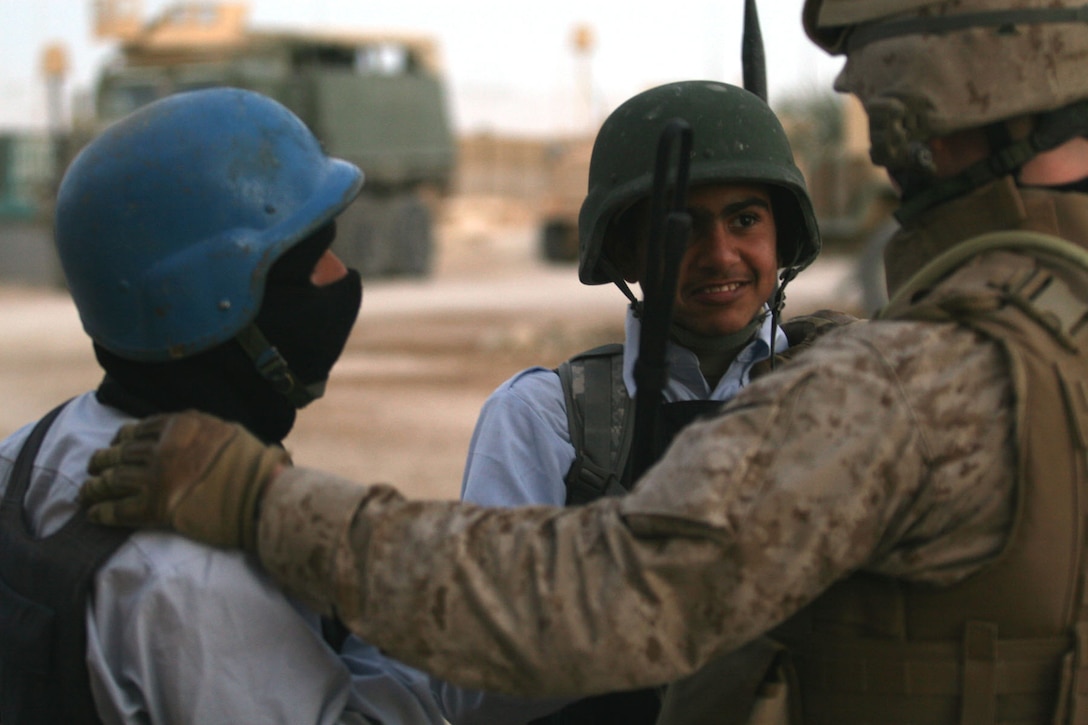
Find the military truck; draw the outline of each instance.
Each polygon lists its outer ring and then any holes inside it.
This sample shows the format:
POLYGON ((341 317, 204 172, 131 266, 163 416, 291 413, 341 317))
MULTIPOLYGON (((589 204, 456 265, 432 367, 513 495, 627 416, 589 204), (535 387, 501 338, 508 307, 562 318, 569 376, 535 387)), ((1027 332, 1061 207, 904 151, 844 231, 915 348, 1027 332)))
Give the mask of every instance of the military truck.
POLYGON ((168 8, 159 18, 121 33, 118 54, 102 68, 94 94, 93 132, 149 102, 172 93, 215 86, 233 86, 261 92, 282 102, 306 122, 330 154, 355 162, 365 173, 363 195, 338 220, 339 234, 334 250, 365 277, 426 276, 432 269, 434 254, 434 216, 451 183, 455 160, 455 145, 435 43, 428 38, 403 35, 249 30, 245 5, 185 3, 168 8))
POLYGON ((546 162, 546 172, 548 180, 548 192, 542 203, 542 215, 538 229, 538 245, 543 260, 551 262, 575 262, 579 256, 578 214, 586 193, 589 164, 594 138, 587 136, 557 140, 548 150, 546 162))
POLYGON ((40 217, 49 194, 54 171, 53 151, 50 137, 42 133, 12 131, 0 133, 0 217, 5 219, 30 221, 40 217))
POLYGON ((63 286, 63 277, 52 245, 50 220, 57 162, 57 140, 44 132, 8 131, 0 134, 0 282, 26 284, 37 286, 63 286))

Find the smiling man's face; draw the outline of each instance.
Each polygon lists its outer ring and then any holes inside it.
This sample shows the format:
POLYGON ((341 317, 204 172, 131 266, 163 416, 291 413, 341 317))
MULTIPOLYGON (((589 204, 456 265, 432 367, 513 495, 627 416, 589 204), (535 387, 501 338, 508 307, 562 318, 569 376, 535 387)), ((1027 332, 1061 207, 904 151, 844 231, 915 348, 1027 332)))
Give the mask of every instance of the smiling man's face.
MULTIPOLYGON (((690 331, 705 336, 727 335, 739 331, 749 324, 774 291, 777 273, 776 227, 770 194, 763 185, 707 184, 694 187, 688 192, 687 209, 693 220, 691 241, 681 260, 674 306, 674 323, 690 331)), ((637 244, 638 270, 631 270, 630 259, 625 266, 629 281, 638 281, 643 270, 648 232, 647 204, 636 212, 645 223, 639 225, 637 244)))
POLYGON ((720 184, 695 187, 688 193, 687 208, 693 220, 691 241, 681 261, 674 307, 674 319, 678 325, 701 335, 722 335, 739 331, 753 319, 773 292, 777 273, 776 228, 769 192, 762 186, 720 184))

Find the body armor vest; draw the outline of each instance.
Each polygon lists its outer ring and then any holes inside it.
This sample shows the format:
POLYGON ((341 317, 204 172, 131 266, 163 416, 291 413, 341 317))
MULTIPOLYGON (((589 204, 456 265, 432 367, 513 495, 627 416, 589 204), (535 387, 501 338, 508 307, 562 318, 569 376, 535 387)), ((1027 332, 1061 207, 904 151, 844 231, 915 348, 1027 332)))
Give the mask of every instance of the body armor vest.
POLYGON ((90 524, 81 509, 59 531, 43 539, 33 537, 22 503, 30 482, 34 459, 52 422, 64 406, 52 411, 36 425, 17 456, 0 508, 0 696, 0 721, 7 725, 71 723, 78 725, 99 723, 91 693, 86 663, 86 609, 88 596, 96 569, 129 537, 129 531, 90 524))
MULTIPOLYGON (((634 484, 630 463, 634 423, 634 406, 623 379, 623 345, 613 343, 586 351, 561 364, 557 369, 563 388, 570 436, 576 457, 565 479, 567 490, 566 505, 584 504, 605 496, 624 495, 634 484)), ((533 721, 539 725, 578 725, 622 723, 629 725, 657 723, 664 693, 660 687, 602 695, 579 701, 550 716, 533 721)), ((760 639, 748 647, 744 657, 734 657, 716 672, 727 670, 737 673, 735 688, 715 687, 729 703, 732 713, 720 717, 719 722, 733 722, 734 713, 743 720, 761 680, 758 675, 751 683, 737 672, 738 667, 763 671, 770 665, 778 650, 760 639)), ((837 327, 854 322, 855 318, 827 311, 822 311, 786 322, 782 327, 791 347, 775 356, 780 365, 805 349, 818 336, 837 327)), ((712 399, 662 403, 658 451, 662 451, 682 428, 700 416, 713 414, 723 403, 712 399)), ((754 378, 772 370, 768 360, 754 365, 749 375, 754 378)), ((675 697, 686 697, 696 689, 698 683, 683 682, 675 697)), ((674 697, 666 700, 666 710, 672 710, 674 697)))
MULTIPOLYGON (((623 495, 632 485, 628 464, 633 433, 634 408, 623 381, 623 345, 607 344, 584 352, 561 364, 557 369, 563 389, 569 430, 576 457, 565 479, 567 490, 566 505, 586 504, 603 496, 623 495)), ((633 691, 606 694, 582 699, 552 714, 533 721, 533 725, 602 725, 621 722, 633 725, 653 725, 662 700, 657 689, 647 688, 633 691)))
MULTIPOLYGON (((606 495, 623 495, 634 485, 629 464, 634 427, 634 408, 623 378, 623 346, 617 342, 588 350, 562 363, 556 370, 563 387, 569 434, 577 455, 565 479, 567 490, 566 506, 587 503, 606 495)), ((858 321, 853 317, 826 309, 786 321, 781 327, 789 342, 789 348, 774 355, 777 365, 784 364, 808 347, 818 337, 834 329, 858 321)), ((714 400, 690 400, 662 403, 658 451, 662 452, 681 429, 701 416, 712 415, 724 403, 714 400)), ((753 380, 773 369, 770 359, 753 364, 749 374, 753 380)))
POLYGON ((923 270, 889 306, 881 317, 960 324, 999 344, 1006 355, 1015 396, 1018 499, 1014 525, 1001 555, 983 570, 955 586, 940 588, 860 572, 838 583, 778 631, 792 658, 791 718, 806 723, 1088 723, 1088 602, 1086 598, 1085 525, 1088 509, 1088 253, 1067 241, 1045 235, 1019 231, 992 233, 961 243, 923 270))
POLYGON ((567 489, 566 505, 585 504, 606 495, 623 495, 632 485, 628 464, 634 429, 634 409, 623 379, 623 345, 613 343, 588 350, 562 363, 556 370, 563 388, 569 434, 576 456, 565 478, 567 489))

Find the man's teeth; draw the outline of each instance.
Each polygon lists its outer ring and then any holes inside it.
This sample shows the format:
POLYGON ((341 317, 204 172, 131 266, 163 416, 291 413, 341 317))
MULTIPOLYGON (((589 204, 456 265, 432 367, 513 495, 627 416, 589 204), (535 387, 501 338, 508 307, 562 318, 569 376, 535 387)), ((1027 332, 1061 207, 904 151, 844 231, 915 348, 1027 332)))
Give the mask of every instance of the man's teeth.
POLYGON ((724 284, 707 286, 702 289, 702 292, 707 293, 730 292, 740 288, 742 283, 738 282, 733 282, 724 284))

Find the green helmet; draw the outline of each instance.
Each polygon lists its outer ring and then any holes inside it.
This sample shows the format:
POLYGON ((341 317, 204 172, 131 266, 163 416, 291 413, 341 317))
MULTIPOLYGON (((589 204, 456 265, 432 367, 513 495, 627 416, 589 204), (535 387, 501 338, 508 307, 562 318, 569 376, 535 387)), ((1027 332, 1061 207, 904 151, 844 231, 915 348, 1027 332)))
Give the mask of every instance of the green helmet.
POLYGON ((596 285, 615 281, 601 265, 605 238, 618 214, 651 193, 658 140, 666 122, 677 117, 685 120, 694 131, 689 180, 691 185, 710 183, 756 183, 770 186, 778 233, 779 265, 798 271, 809 265, 820 252, 820 238, 812 206, 802 174, 796 166, 786 134, 774 113, 758 96, 738 87, 714 81, 686 81, 667 84, 640 93, 619 106, 604 122, 596 138, 590 162, 588 191, 579 215, 580 262, 578 275, 583 284, 596 285))

